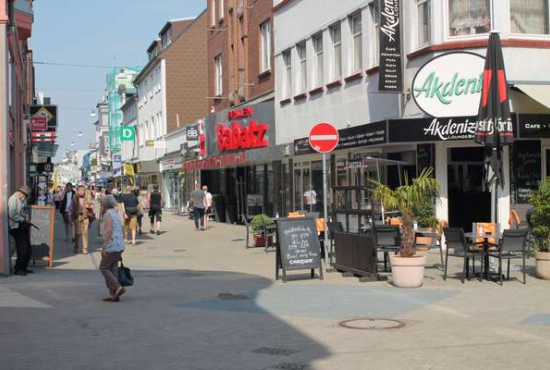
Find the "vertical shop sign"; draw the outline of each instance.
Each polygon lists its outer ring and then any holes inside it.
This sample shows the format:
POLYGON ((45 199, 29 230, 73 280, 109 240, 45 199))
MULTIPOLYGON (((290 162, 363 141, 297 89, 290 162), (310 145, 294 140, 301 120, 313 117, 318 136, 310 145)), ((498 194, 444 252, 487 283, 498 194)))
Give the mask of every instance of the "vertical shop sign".
POLYGON ((400 7, 400 0, 380 0, 379 40, 380 50, 379 61, 380 59, 379 84, 379 91, 394 92, 398 92, 402 91, 402 67, 401 46, 400 23, 401 18, 400 7))

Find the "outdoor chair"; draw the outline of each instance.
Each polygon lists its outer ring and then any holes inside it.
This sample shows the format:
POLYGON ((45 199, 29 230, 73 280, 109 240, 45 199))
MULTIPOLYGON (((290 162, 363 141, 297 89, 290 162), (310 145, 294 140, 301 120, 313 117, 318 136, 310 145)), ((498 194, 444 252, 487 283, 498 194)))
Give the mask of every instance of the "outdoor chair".
POLYGON ((332 262, 332 257, 334 254, 334 233, 339 232, 343 232, 343 226, 341 222, 333 221, 328 221, 327 224, 328 234, 328 238, 330 242, 330 248, 329 257, 332 262))
POLYGON ((384 271, 387 271, 388 257, 390 252, 398 252, 401 248, 401 235, 399 226, 385 225, 376 225, 374 227, 377 240, 377 250, 384 253, 384 271))
MULTIPOLYGON (((269 240, 270 236, 273 240, 276 236, 276 232, 277 228, 276 224, 274 224, 270 225, 266 224, 264 220, 262 220, 264 239, 264 250, 267 252, 269 248, 269 240)), ((272 246, 275 246, 274 242, 272 246)))
POLYGON ((526 270, 525 272, 526 264, 528 229, 509 229, 504 231, 502 240, 496 251, 490 251, 488 256, 496 258, 499 260, 499 274, 500 284, 503 285, 502 272, 502 260, 508 260, 507 269, 507 280, 510 280, 510 259, 523 259, 523 284, 526 284, 526 270))
POLYGON ((472 258, 473 272, 475 276, 475 259, 479 256, 481 265, 483 265, 483 249, 472 249, 471 247, 467 242, 462 228, 454 227, 449 227, 447 228, 443 228, 443 232, 445 237, 446 247, 446 253, 444 267, 444 273, 443 280, 446 280, 448 265, 448 256, 463 258, 464 261, 463 266, 463 272, 461 282, 464 283, 466 277, 469 281, 469 262, 472 258))
POLYGON ((247 250, 250 246, 249 243, 250 239, 250 235, 256 234, 258 232, 253 230, 253 226, 255 226, 257 225, 250 222, 249 222, 244 214, 242 214, 241 217, 241 219, 246 228, 246 242, 245 246, 247 250))

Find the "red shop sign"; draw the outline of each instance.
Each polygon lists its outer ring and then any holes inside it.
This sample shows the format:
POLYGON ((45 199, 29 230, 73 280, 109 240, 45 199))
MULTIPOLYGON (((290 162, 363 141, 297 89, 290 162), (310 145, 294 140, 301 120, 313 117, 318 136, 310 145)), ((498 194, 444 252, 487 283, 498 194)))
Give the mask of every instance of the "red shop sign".
POLYGON ((240 118, 249 117, 253 115, 254 111, 252 107, 247 107, 249 108, 245 108, 233 110, 228 112, 228 119, 236 119, 240 118))
POLYGON ((231 126, 227 127, 222 124, 218 124, 217 128, 218 148, 219 151, 225 151, 243 149, 249 149, 254 148, 267 147, 269 143, 264 136, 269 129, 269 125, 264 123, 257 125, 255 121, 251 121, 248 127, 244 127, 236 122, 232 122, 231 126))

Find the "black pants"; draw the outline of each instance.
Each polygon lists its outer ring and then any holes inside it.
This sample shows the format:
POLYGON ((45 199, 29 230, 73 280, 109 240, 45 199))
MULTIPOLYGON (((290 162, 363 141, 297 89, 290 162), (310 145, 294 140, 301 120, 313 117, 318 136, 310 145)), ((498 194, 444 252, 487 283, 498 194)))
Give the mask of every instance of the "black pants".
POLYGON ((141 232, 142 228, 142 224, 143 214, 138 214, 137 219, 138 230, 141 232))
POLYGON ((15 272, 20 271, 25 271, 28 267, 31 257, 32 249, 31 251, 30 234, 30 230, 25 227, 20 227, 16 229, 10 229, 10 234, 14 237, 16 245, 17 257, 14 269, 15 272))
POLYGON ((204 226, 204 219, 205 209, 203 208, 194 207, 194 217, 195 225, 196 229, 200 229, 199 228, 204 226), (200 226, 199 224, 200 222, 200 226))

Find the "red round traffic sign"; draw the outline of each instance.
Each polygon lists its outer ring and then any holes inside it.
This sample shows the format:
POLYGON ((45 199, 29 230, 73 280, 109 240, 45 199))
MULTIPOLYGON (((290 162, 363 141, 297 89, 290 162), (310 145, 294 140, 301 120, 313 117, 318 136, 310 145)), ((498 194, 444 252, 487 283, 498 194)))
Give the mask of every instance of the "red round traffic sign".
POLYGON ((316 151, 320 153, 328 153, 332 151, 338 145, 339 139, 339 135, 338 131, 335 127, 330 124, 326 122, 321 122, 313 127, 310 131, 309 138, 309 142, 312 148, 316 151))

